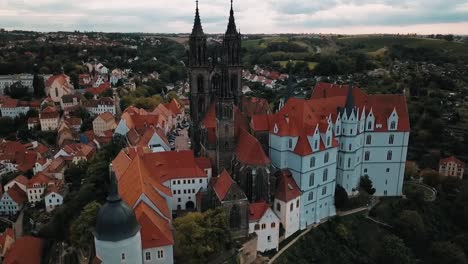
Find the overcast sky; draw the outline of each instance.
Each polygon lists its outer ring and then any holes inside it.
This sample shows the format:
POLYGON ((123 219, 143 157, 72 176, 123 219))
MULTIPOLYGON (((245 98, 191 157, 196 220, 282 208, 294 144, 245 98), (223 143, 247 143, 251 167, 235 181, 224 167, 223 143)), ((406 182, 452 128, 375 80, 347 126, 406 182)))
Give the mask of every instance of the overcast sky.
MULTIPOLYGON (((236 13, 236 22, 242 33, 338 33, 357 34, 380 33, 441 33, 468 34, 468 0, 234 0, 234 9, 236 13)), ((68 0, 0 0, 0 28, 43 31, 76 30, 84 31, 178 33, 190 32, 192 27, 196 0, 82 0, 78 1, 68 0)), ((229 0, 200 0, 200 10, 204 31, 210 33, 219 33, 225 31, 229 10, 229 0)))

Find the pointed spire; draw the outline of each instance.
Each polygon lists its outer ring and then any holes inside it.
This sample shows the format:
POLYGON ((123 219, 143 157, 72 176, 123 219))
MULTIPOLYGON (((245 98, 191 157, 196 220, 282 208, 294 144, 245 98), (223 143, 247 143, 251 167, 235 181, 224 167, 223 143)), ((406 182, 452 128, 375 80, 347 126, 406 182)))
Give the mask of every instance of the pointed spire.
POLYGON ((348 117, 349 117, 355 107, 355 103, 353 93, 353 82, 351 81, 349 85, 348 92, 345 105, 345 109, 348 117))
POLYGON ((192 31, 192 36, 199 36, 204 35, 204 34, 201 23, 200 14, 199 16, 198 0, 196 0, 196 11, 195 15, 194 24, 192 31))
POLYGON ((226 35, 232 34, 233 35, 237 35, 238 33, 236 27, 234 15, 233 6, 233 0, 231 0, 231 5, 229 21, 226 33, 226 35))
POLYGON ((117 202, 121 200, 118 189, 118 185, 115 173, 113 169, 112 165, 111 163, 109 167, 110 179, 110 183, 108 195, 106 200, 109 202, 117 202))

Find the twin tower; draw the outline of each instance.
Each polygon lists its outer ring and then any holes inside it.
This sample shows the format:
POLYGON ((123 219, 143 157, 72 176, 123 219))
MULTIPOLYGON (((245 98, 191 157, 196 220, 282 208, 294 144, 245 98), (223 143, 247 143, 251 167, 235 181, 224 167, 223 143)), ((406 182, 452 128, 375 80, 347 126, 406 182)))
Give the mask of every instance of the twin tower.
POLYGON ((188 55, 189 59, 190 97, 191 117, 193 124, 191 133, 192 141, 195 153, 200 154, 204 138, 201 128, 201 124, 207 112, 212 105, 216 103, 217 137, 216 151, 217 153, 217 163, 218 170, 225 168, 232 157, 232 152, 235 146, 234 139, 234 117, 235 111, 234 106, 237 106, 241 111, 242 99, 242 86, 241 81, 242 75, 241 52, 241 36, 236 27, 233 8, 232 0, 228 25, 221 44, 219 44, 215 41, 207 45, 207 37, 204 33, 201 23, 197 0, 195 19, 193 29, 189 41, 189 48, 188 55))

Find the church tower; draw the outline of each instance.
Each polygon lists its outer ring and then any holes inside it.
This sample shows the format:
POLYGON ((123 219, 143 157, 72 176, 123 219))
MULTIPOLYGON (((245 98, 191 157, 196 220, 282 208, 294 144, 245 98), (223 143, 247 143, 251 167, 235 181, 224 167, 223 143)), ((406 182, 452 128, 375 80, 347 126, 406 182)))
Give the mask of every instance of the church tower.
POLYGON ((234 102, 241 110, 242 106, 242 72, 241 49, 241 34, 237 30, 235 21, 233 8, 233 4, 232 0, 231 1, 231 6, 229 20, 228 25, 223 41, 223 58, 226 65, 228 77, 228 86, 233 95, 234 102))
POLYGON ((196 10, 194 24, 189 41, 189 72, 190 94, 190 108, 191 118, 193 125, 191 132, 191 137, 194 150, 197 155, 200 151, 200 133, 201 135, 200 124, 210 105, 211 96, 210 77, 210 68, 207 53, 207 38, 203 31, 200 18, 197 0, 196 3, 196 10))
POLYGON ((132 209, 128 204, 121 200, 118 190, 117 179, 111 167, 111 172, 110 187, 106 203, 100 209, 97 216, 94 234, 95 238, 95 243, 96 255, 104 264, 111 263, 143 263, 142 258, 142 246, 140 230, 140 226, 132 209))

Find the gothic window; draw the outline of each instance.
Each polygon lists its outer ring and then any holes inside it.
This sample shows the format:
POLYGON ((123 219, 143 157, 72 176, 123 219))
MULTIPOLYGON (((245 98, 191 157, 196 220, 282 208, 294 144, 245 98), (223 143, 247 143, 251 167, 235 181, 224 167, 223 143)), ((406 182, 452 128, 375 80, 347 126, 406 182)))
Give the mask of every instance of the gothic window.
POLYGON ((311 173, 309 177, 309 186, 313 186, 314 184, 314 178, 315 174, 313 173, 311 173))
POLYGON ((368 130, 370 130, 372 129, 372 122, 368 122, 368 128, 367 126, 368 130))
POLYGON ((315 166, 315 157, 311 157, 310 160, 310 166, 311 168, 315 166))
POLYGON ((365 157, 364 160, 367 161, 370 159, 370 151, 366 151, 365 153, 365 157))
POLYGON ((322 195, 326 195, 327 191, 327 186, 324 186, 322 189, 322 195))
POLYGON ((391 121, 390 128, 392 130, 396 129, 396 122, 395 121, 391 121))
POLYGON ((324 163, 327 163, 329 160, 329 153, 327 153, 329 152, 325 153, 324 158, 324 163))
POLYGON ((198 46, 198 54, 197 52, 198 65, 202 65, 202 53, 201 48, 202 47, 198 46))
POLYGON ((310 192, 308 195, 308 199, 309 201, 313 200, 314 195, 313 192, 310 192))
POLYGON ((367 135, 366 140, 366 144, 369 144, 367 145, 371 144, 372 139, 371 135, 367 135))
POLYGON ((328 178, 328 169, 325 169, 323 173, 323 182, 326 182, 328 178))
POLYGON ((276 204, 276 209, 279 213, 281 210, 281 206, 279 202, 276 204))
POLYGON ((394 136, 392 133, 389 137, 388 143, 391 144, 395 143, 394 142, 394 136))
POLYGON ((240 211, 238 206, 237 205, 233 205, 230 212, 230 218, 229 216, 230 226, 232 228, 239 228, 240 226, 240 211))
POLYGON ((392 160, 392 152, 390 149, 387 153, 387 160, 392 160))

